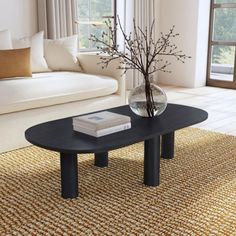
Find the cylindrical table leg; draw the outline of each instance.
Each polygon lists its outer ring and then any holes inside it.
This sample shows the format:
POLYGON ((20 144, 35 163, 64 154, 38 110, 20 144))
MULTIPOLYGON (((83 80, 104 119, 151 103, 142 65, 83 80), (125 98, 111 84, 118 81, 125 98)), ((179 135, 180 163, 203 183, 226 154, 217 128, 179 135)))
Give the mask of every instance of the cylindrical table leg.
POLYGON ((174 145, 175 133, 173 132, 166 134, 162 136, 162 146, 161 157, 165 159, 170 159, 174 158, 174 145))
POLYGON ((69 198, 70 199, 78 197, 79 193, 78 192, 78 171, 77 154, 72 154, 60 153, 61 173, 61 194, 63 198, 67 199, 69 198))
POLYGON ((100 167, 107 167, 108 165, 108 152, 104 152, 102 153, 95 153, 95 158, 94 162, 95 166, 100 167))
POLYGON ((144 184, 148 186, 158 186, 160 183, 160 136, 158 136, 152 139, 146 140, 145 139, 144 156, 144 184))

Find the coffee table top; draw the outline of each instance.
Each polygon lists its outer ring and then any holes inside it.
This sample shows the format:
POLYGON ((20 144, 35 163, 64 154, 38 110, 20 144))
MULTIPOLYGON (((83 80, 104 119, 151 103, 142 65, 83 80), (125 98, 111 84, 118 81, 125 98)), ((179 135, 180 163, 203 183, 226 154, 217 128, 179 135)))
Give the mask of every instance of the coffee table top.
POLYGON ((173 104, 168 104, 168 105, 164 113, 158 117, 150 118, 143 118, 136 115, 131 111, 128 105, 109 109, 108 111, 130 116, 131 118, 132 128, 130 129, 112 134, 98 138, 93 137, 88 135, 73 131, 72 122, 72 117, 43 123, 32 127, 26 130, 25 135, 26 139, 31 143, 37 146, 50 150, 65 153, 98 153, 119 148, 152 138, 158 135, 163 135, 201 122, 207 119, 208 115, 206 111, 197 108, 173 104))

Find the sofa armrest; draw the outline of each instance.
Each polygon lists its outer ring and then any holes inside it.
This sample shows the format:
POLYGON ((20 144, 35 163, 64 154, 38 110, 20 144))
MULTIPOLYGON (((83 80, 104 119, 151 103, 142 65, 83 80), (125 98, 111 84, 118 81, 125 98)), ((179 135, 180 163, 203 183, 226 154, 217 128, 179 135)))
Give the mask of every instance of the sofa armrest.
MULTIPOLYGON (((108 76, 114 78, 118 81, 118 92, 116 92, 120 95, 125 96, 125 92, 126 88, 125 83, 126 85, 125 79, 124 70, 118 69, 118 68, 120 64, 121 60, 118 58, 109 63, 108 67, 103 69, 102 70, 102 66, 98 64, 101 61, 101 55, 99 55, 91 53, 79 53, 78 56, 79 61, 82 67, 84 72, 90 74, 101 75, 108 76)), ((102 55, 103 58, 105 56, 103 55, 102 55)))

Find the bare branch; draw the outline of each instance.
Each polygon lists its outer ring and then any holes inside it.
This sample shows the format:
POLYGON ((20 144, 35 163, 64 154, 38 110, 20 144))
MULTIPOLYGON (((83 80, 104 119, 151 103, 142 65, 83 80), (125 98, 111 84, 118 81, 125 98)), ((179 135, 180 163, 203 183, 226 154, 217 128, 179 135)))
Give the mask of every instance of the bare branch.
POLYGON ((137 70, 144 75, 145 78, 158 71, 169 72, 168 67, 172 64, 167 61, 164 61, 163 58, 172 57, 179 61, 183 63, 191 57, 184 54, 176 45, 176 44, 171 41, 180 35, 175 33, 174 34, 175 26, 170 29, 168 33, 165 34, 161 33, 160 37, 154 42, 154 31, 155 21, 153 21, 149 30, 147 27, 143 30, 138 26, 137 27, 135 20, 133 20, 133 33, 126 34, 121 24, 120 18, 118 16, 118 22, 115 27, 111 27, 111 22, 110 18, 106 24, 109 32, 103 32, 101 38, 99 38, 95 35, 91 35, 90 40, 94 42, 97 46, 100 51, 100 55, 104 53, 109 55, 110 57, 101 57, 101 62, 99 62, 103 69, 107 67, 112 61, 118 58, 121 58, 123 62, 118 69, 123 69, 125 73, 129 70, 137 70), (116 34, 118 27, 121 32, 124 39, 125 50, 120 52, 118 44, 116 46, 116 34))

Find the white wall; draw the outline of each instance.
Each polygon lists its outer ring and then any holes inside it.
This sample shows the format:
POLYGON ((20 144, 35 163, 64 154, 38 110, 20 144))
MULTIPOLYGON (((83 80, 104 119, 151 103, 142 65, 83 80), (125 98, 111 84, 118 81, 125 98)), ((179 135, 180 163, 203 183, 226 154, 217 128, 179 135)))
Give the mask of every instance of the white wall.
POLYGON ((12 34, 12 36, 17 38, 18 37, 29 36, 33 34, 38 31, 37 14, 37 0, 0 0, 0 30, 7 29, 11 30, 12 34))
POLYGON ((171 60, 172 64, 169 69, 173 72, 171 74, 167 73, 159 73, 159 82, 187 87, 195 87, 204 86, 206 81, 207 52, 208 42, 209 13, 210 9, 210 0, 180 0, 176 1, 170 0, 160 0, 160 30, 163 32, 168 32, 172 25, 176 25, 176 32, 181 34, 176 42, 179 48, 192 58, 187 60, 185 64, 184 64, 171 60))
POLYGON ((206 85, 207 69, 208 46, 209 34, 209 29, 210 9, 210 0, 199 0, 198 24, 198 32, 197 45, 196 56, 197 60, 196 61, 195 80, 194 87, 199 87, 205 85, 206 85))

